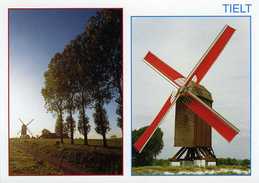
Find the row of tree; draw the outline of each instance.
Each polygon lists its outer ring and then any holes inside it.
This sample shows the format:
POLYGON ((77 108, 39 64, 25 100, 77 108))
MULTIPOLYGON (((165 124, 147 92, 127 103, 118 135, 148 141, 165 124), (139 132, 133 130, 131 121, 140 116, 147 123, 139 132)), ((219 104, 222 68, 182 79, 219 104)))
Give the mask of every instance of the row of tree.
POLYGON ((56 117, 56 133, 60 134, 61 143, 63 143, 63 134, 65 129, 67 130, 72 144, 74 143, 74 134, 76 123, 74 119, 74 113, 79 114, 78 127, 79 132, 84 136, 84 144, 88 144, 87 136, 90 130, 89 118, 86 113, 87 109, 94 109, 93 119, 96 125, 95 131, 103 136, 103 143, 106 147, 106 134, 110 129, 108 119, 104 105, 114 99, 117 103, 118 108, 116 112, 118 116, 117 123, 122 130, 122 40, 122 9, 104 9, 96 13, 96 16, 92 16, 88 21, 84 32, 80 34, 67 45, 65 47, 62 53, 56 53, 51 60, 48 66, 48 70, 44 74, 45 81, 42 90, 42 94, 44 98, 47 111, 54 113, 56 117), (65 122, 63 121, 66 115, 65 122))

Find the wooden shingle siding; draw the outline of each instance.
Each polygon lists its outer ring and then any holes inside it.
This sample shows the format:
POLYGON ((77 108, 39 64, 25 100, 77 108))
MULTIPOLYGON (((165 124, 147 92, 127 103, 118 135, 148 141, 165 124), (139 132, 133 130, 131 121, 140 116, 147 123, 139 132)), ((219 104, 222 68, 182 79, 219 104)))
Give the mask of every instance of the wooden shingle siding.
MULTIPOLYGON (((184 97, 181 97, 177 100, 176 105, 175 128, 174 146, 178 147, 211 147, 211 127, 183 104, 184 97)), ((204 86, 196 85, 192 85, 187 89, 189 89, 197 96, 212 108, 212 104, 213 100, 212 100, 210 92, 203 87, 204 86)))

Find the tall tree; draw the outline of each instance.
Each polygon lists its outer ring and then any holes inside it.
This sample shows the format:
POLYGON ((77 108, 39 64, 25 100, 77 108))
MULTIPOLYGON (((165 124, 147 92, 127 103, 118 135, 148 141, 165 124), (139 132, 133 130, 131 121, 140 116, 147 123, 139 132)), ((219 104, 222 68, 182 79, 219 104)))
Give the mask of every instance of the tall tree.
POLYGON ((88 138, 87 136, 90 131, 91 127, 90 129, 89 118, 85 115, 84 115, 83 111, 80 111, 78 125, 78 129, 79 133, 83 135, 85 140, 84 139, 84 144, 87 145, 88 145, 88 138))
POLYGON ((72 46, 72 41, 70 44, 66 46, 62 54, 63 55, 64 69, 65 74, 63 79, 64 83, 64 87, 63 87, 65 95, 65 108, 68 113, 69 117, 68 115, 66 122, 67 122, 67 127, 69 131, 70 143, 74 145, 74 136, 75 122, 73 118, 73 115, 75 111, 76 107, 76 95, 78 91, 78 84, 77 67, 75 63, 76 56, 76 52, 74 48, 72 46))
POLYGON ((64 124, 64 134, 67 134, 70 139, 70 143, 73 144, 74 144, 74 137, 73 139, 74 135, 74 132, 76 127, 76 123, 72 116, 70 115, 68 115, 66 119, 66 122, 64 124))
POLYGON ((118 10, 103 10, 98 13, 97 17, 99 24, 99 34, 98 32, 99 37, 98 41, 100 55, 102 55, 102 65, 105 59, 107 63, 106 68, 107 75, 106 78, 108 78, 108 85, 113 89, 113 93, 117 103, 118 107, 116 112, 118 116, 117 120, 117 124, 121 129, 123 125, 122 122, 122 99, 123 95, 122 84, 122 31, 122 11, 118 10))
POLYGON ((93 72, 91 65, 93 65, 93 59, 89 56, 90 54, 89 48, 88 43, 89 45, 89 40, 87 36, 84 33, 80 35, 73 41, 71 41, 71 46, 73 49, 75 54, 74 55, 74 66, 76 71, 77 81, 77 94, 75 98, 77 110, 79 111, 80 115, 80 125, 82 125, 82 129, 81 133, 84 137, 84 144, 86 145, 88 144, 88 140, 87 136, 89 132, 90 128, 90 127, 87 116, 86 111, 87 108, 91 107, 91 106, 93 102, 93 98, 92 94, 94 90, 94 88, 93 87, 96 81, 92 78, 93 72))
POLYGON ((90 44, 90 49, 95 50, 92 54, 95 58, 94 63, 101 66, 106 69, 100 70, 102 75, 110 76, 103 78, 109 81, 109 87, 114 87, 119 93, 122 97, 122 10, 103 10, 99 12, 98 11, 96 16, 92 17, 89 21, 86 28, 86 34, 88 35, 88 39, 90 44))
MULTIPOLYGON (((98 12, 96 16, 92 17, 89 21, 87 25, 86 30, 82 35, 82 41, 88 46, 85 52, 85 56, 88 58, 91 58, 91 69, 93 72, 93 77, 94 81, 100 81, 94 84, 100 85, 96 88, 101 88, 111 93, 113 98, 115 98, 118 105, 117 114, 118 115, 117 122, 118 126, 122 128, 122 96, 123 92, 122 87, 122 11, 118 9, 119 10, 107 10, 107 9, 98 12)), ((99 92, 98 90, 94 90, 94 92, 99 92)))
POLYGON ((48 70, 44 73, 45 82, 41 92, 44 98, 45 102, 45 107, 49 113, 50 112, 55 113, 56 115, 60 120, 60 140, 62 144, 63 142, 63 114, 65 107, 65 103, 64 82, 64 74, 65 76, 64 69, 64 64, 62 61, 62 55, 58 52, 51 60, 48 66, 48 70))
POLYGON ((110 130, 108 118, 106 112, 106 111, 103 106, 103 103, 101 102, 96 102, 95 105, 95 111, 93 115, 95 124, 96 124, 95 130, 97 133, 102 135, 103 139, 103 146, 106 147, 107 147, 106 133, 110 130))
POLYGON ((55 132, 58 138, 59 137, 60 139, 61 135, 61 131, 63 131, 62 134, 62 136, 64 136, 64 132, 67 130, 64 130, 64 125, 61 124, 63 124, 59 115, 58 116, 56 120, 55 127, 55 132), (61 128, 62 125, 62 130, 61 128))

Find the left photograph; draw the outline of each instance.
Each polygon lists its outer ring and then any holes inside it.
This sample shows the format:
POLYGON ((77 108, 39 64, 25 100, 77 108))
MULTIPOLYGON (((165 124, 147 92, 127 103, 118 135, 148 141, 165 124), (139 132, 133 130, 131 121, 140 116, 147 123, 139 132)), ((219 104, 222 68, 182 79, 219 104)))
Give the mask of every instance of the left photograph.
POLYGON ((123 42, 122 38, 123 30, 123 11, 120 7, 112 9, 8 9, 9 37, 9 176, 50 175, 123 175, 123 67, 122 48, 123 42))

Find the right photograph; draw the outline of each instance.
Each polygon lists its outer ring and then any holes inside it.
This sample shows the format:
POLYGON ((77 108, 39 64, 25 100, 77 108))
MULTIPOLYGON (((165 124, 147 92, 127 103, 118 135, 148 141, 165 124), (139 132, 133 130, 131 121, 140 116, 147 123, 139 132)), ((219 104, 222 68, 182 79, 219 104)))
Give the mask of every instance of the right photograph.
POLYGON ((233 17, 229 16, 132 16, 131 20, 131 29, 132 103, 131 125, 132 137, 132 175, 247 175, 251 175, 251 16, 245 16, 233 17))

